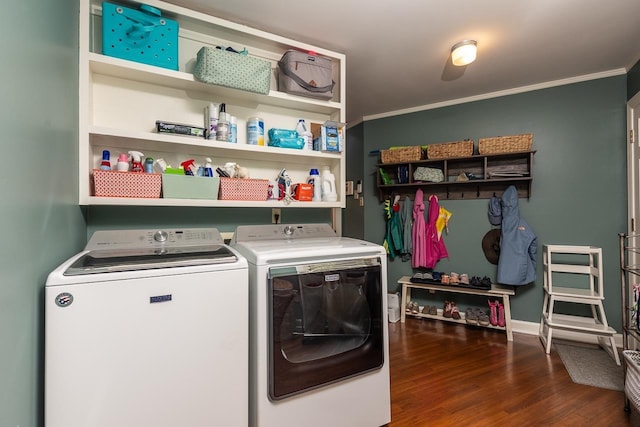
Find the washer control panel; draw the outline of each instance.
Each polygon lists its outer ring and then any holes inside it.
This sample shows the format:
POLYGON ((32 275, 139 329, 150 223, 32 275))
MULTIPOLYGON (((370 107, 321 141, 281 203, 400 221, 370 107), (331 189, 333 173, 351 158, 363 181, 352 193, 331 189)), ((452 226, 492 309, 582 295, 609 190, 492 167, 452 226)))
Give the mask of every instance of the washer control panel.
POLYGON ((132 230, 101 230, 94 232, 84 250, 111 249, 156 248, 213 245, 223 245, 224 241, 217 229, 213 228, 187 228, 183 229, 154 229, 132 230))

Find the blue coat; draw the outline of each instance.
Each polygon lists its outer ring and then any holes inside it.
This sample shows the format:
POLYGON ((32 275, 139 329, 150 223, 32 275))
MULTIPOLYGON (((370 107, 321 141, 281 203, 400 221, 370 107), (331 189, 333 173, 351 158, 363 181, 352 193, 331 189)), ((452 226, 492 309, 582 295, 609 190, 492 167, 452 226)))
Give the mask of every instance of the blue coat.
POLYGON ((500 253, 497 272, 497 283, 511 285, 525 285, 535 281, 536 275, 537 237, 526 222, 520 216, 518 206, 518 195, 515 186, 510 186, 504 192, 501 199, 502 211, 502 226, 500 246, 500 253))

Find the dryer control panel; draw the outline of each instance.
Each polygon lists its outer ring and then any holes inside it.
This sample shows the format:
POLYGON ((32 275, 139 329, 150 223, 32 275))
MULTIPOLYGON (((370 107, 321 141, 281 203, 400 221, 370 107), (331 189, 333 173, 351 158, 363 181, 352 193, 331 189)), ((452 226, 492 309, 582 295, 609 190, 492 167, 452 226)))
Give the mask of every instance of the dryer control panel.
POLYGON ((289 225, 277 224, 258 225, 248 226, 238 226, 233 239, 234 243, 239 242, 246 242, 268 240, 283 240, 300 239, 338 237, 329 224, 322 223, 316 224, 293 224, 289 225))

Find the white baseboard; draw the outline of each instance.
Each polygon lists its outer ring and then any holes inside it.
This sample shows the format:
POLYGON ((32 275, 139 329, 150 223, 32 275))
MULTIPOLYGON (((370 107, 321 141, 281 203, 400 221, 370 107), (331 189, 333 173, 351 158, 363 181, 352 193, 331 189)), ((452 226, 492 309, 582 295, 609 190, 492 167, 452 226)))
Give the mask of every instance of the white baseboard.
MULTIPOLYGON (((582 333, 560 330, 559 329, 554 331, 553 338, 575 341, 594 344, 598 344, 597 336, 587 333, 582 333)), ((540 328, 540 323, 516 320, 512 320, 512 332, 538 336, 540 328)), ((618 333, 614 335, 615 344, 618 348, 622 348, 622 335, 618 333)), ((560 320, 565 316, 561 314, 554 314, 554 316, 560 320)), ((585 318, 585 323, 590 323, 591 319, 585 318)))

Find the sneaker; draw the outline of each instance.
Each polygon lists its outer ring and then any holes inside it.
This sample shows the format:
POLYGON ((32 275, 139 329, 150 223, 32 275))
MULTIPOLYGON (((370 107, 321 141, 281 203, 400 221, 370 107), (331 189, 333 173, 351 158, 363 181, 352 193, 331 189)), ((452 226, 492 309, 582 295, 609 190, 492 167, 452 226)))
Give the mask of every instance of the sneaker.
POLYGON ((465 312, 465 320, 467 324, 477 325, 478 323, 478 317, 475 309, 471 308, 467 308, 465 312))
POLYGON ((462 273, 459 280, 460 284, 469 285, 469 278, 468 274, 464 273, 462 273))
POLYGON ((488 315, 483 311, 479 309, 476 309, 476 313, 478 321, 479 326, 488 326, 490 323, 490 319, 488 315))

